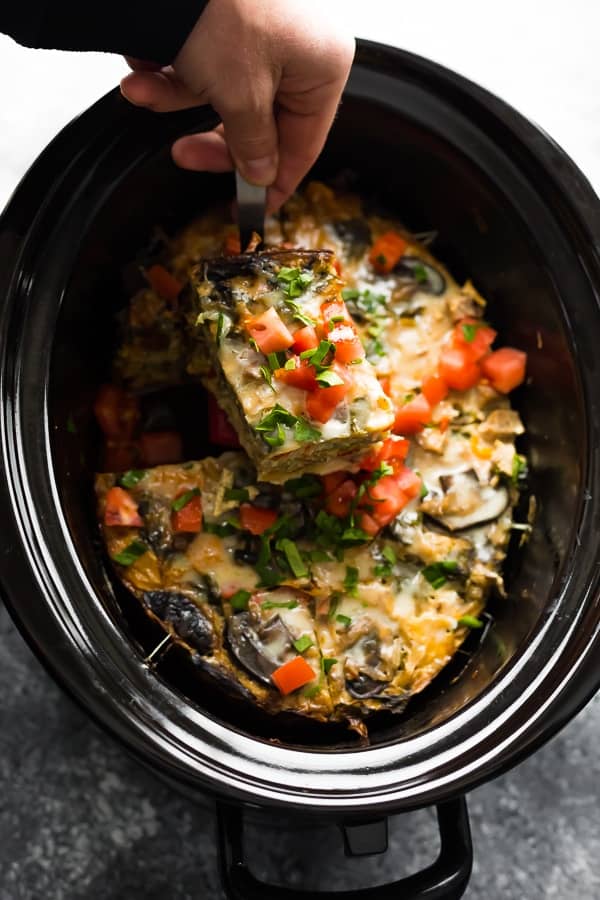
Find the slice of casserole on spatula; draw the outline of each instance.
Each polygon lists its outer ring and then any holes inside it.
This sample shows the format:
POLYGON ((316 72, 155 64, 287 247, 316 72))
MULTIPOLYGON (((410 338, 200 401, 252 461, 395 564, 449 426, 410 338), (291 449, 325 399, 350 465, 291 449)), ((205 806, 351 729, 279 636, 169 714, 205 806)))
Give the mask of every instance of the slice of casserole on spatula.
POLYGON ((280 482, 305 472, 323 472, 350 467, 393 426, 393 409, 372 368, 341 295, 342 284, 332 252, 279 249, 200 262, 192 274, 193 297, 192 332, 202 342, 211 363, 211 373, 206 382, 229 417, 261 480, 280 482))

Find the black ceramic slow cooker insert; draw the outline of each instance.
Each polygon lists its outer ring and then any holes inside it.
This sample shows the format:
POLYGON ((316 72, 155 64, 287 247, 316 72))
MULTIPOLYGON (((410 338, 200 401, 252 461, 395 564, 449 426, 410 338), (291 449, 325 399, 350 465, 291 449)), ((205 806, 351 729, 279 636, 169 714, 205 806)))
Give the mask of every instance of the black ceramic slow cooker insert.
POLYGON ((490 302, 489 315, 503 342, 528 352, 530 381, 515 398, 526 425, 532 489, 539 507, 530 543, 508 557, 508 598, 493 605, 493 625, 462 668, 453 663, 398 719, 382 717, 373 730, 371 747, 361 749, 310 723, 301 731, 224 702, 212 703, 210 689, 193 681, 170 652, 156 669, 143 662, 158 636, 109 578, 96 534, 91 482, 98 438, 90 407, 97 387, 108 375, 115 312, 126 302, 120 278, 124 266, 148 240, 156 223, 172 231, 233 190, 229 177, 179 171, 171 162, 167 148, 177 134, 214 127, 215 115, 207 108, 162 117, 131 107, 113 91, 60 133, 26 174, 0 222, 0 427, 3 476, 0 491, 3 532, 0 572, 5 600, 25 637, 53 675, 91 715, 153 769, 190 794, 215 794, 221 805, 222 865, 227 891, 234 898, 286 898, 285 888, 259 885, 244 866, 240 822, 244 803, 352 823, 345 834, 350 852, 380 849, 377 827, 363 827, 392 813, 437 803, 443 844, 439 861, 423 873, 367 896, 459 897, 470 872, 470 845, 463 793, 522 759, 574 715, 599 686, 600 671, 594 661, 599 648, 599 481, 600 203, 578 169, 546 135, 498 99, 440 66, 391 48, 361 41, 339 116, 314 175, 328 177, 347 169, 356 173, 358 190, 400 214, 413 231, 437 229, 436 255, 460 278, 470 277, 490 302))

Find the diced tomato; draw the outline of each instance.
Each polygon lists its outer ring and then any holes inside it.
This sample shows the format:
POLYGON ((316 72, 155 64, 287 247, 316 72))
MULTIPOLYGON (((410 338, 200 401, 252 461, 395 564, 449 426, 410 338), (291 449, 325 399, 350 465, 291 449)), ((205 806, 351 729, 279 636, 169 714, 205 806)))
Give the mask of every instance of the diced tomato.
POLYGON ((369 515, 379 526, 383 527, 393 520, 408 502, 409 498, 406 492, 402 490, 395 475, 381 477, 375 484, 371 486, 361 499, 361 506, 367 511, 369 515))
POLYGON ((364 457, 360 464, 360 468, 367 471, 373 471, 379 467, 382 462, 401 462, 406 458, 410 446, 410 442, 402 438, 390 437, 381 443, 380 447, 371 451, 368 455, 364 457))
POLYGON ((444 380, 438 375, 432 375, 424 378, 422 385, 422 393, 432 407, 446 398, 448 394, 448 386, 444 380))
POLYGON ((243 530, 249 531, 255 535, 261 535, 268 528, 274 524, 277 519, 278 515, 276 510, 259 507, 245 503, 240 505, 240 523, 243 530))
POLYGON ((468 390, 477 384, 481 376, 481 371, 479 365, 471 359, 468 351, 456 347, 446 346, 441 351, 438 368, 440 377, 445 381, 450 388, 460 391, 468 390))
POLYGON ((225 236, 224 249, 224 254, 228 256, 233 255, 239 255, 241 252, 241 248, 239 235, 234 232, 230 232, 225 236))
POLYGON ((315 328, 311 325, 306 325, 295 332, 294 331, 293 338, 294 339, 293 348, 294 352, 298 354, 307 350, 314 349, 319 346, 319 340, 315 328))
POLYGON ((389 397, 391 397, 391 379, 389 375, 383 376, 377 376, 383 391, 389 397))
POLYGON ((99 390, 94 403, 94 413, 100 427, 106 437, 114 439, 126 440, 132 437, 140 418, 139 406, 136 399, 115 385, 103 385, 99 390))
POLYGON ((414 498, 420 493, 422 485, 422 480, 420 476, 408 467, 404 466, 395 473, 396 483, 402 492, 410 499, 414 498))
POLYGON ((238 435, 228 419, 226 414, 221 408, 211 393, 208 398, 209 432, 209 438, 210 442, 219 446, 231 448, 239 448, 240 446, 238 435))
POLYGON ((339 278, 342 276, 342 269, 340 261, 336 258, 334 258, 332 265, 336 272, 339 278))
POLYGON ((342 324, 334 327, 327 335, 327 339, 335 344, 335 358, 339 363, 346 364, 365 357, 365 351, 361 341, 353 326, 342 324))
POLYGON ((202 526, 202 499, 200 495, 194 495, 181 509, 173 511, 171 517, 173 530, 177 533, 186 532, 194 533, 199 532, 202 526))
POLYGON ((324 301, 321 307, 321 313, 325 329, 326 337, 329 338, 329 332, 341 324, 353 327, 353 322, 348 312, 345 302, 339 298, 324 301))
POLYGON ((413 434, 421 431, 431 418, 431 408, 429 403, 423 394, 419 394, 397 409, 393 428, 393 432, 397 434, 413 434))
POLYGON ((285 663, 272 673, 271 678, 275 685, 283 695, 287 695, 315 679, 316 675, 312 668, 302 656, 298 656, 285 663))
POLYGON ((501 393, 508 393, 522 383, 525 377, 527 354, 515 348, 505 347, 493 352, 482 361, 482 369, 484 374, 490 381, 493 387, 501 393))
POLYGON ((489 350, 497 335, 496 331, 475 318, 465 318, 457 323, 453 332, 453 340, 454 346, 468 353, 472 360, 476 362, 480 360, 489 350))
POLYGON ((138 507, 132 495, 126 490, 116 485, 107 492, 105 503, 104 520, 105 525, 110 526, 122 526, 139 527, 143 526, 143 521, 140 516, 138 511, 138 507))
POLYGON ((174 431, 144 432, 139 439, 142 465, 150 466, 181 462, 183 458, 183 448, 181 435, 174 431))
POLYGON ((306 410, 309 416, 314 420, 323 424, 329 421, 338 405, 342 402, 348 393, 349 387, 345 382, 344 384, 327 387, 319 387, 313 392, 307 394, 306 401, 306 410))
POLYGON ((149 267, 145 272, 146 277, 152 289, 162 298, 171 302, 176 301, 183 288, 183 284, 177 279, 162 265, 155 264, 149 267))
POLYGON ((325 502, 325 508, 331 514, 341 518, 347 516, 350 512, 352 501, 357 493, 357 487, 353 480, 347 479, 333 489, 327 496, 325 502))
POLYGON ((392 271, 406 250, 407 244, 403 237, 393 231, 389 231, 379 237, 372 246, 369 256, 369 261, 378 273, 386 274, 392 271))
POLYGON ((326 495, 330 494, 333 490, 339 486, 342 482, 348 478, 348 473, 344 471, 337 471, 321 476, 323 484, 323 490, 326 495))
POLYGON ((121 441, 108 438, 106 442, 104 457, 104 465, 105 471, 116 472, 121 472, 135 467, 139 457, 139 448, 137 443, 129 441, 121 441))
POLYGON ((440 419, 439 424, 439 430, 442 434, 446 432, 449 426, 450 421, 449 417, 444 417, 440 419))
POLYGON ((357 522, 360 528, 370 536, 376 536, 380 530, 380 526, 374 518, 366 512, 362 511, 357 515, 357 522))
POLYGON ((294 338, 274 307, 270 307, 260 315, 250 318, 246 323, 246 329, 254 340, 262 353, 266 354, 286 350, 294 344, 294 338))
POLYGON ((296 359, 296 368, 292 369, 281 368, 274 371, 274 376, 284 383, 306 391, 313 391, 318 388, 318 384, 316 380, 316 368, 305 360, 296 359))

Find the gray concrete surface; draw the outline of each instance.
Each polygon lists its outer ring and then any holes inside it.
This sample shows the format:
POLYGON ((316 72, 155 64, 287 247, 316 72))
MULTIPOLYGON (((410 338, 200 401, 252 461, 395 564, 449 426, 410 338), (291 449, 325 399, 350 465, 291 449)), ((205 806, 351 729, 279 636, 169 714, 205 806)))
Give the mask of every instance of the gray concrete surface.
MULTIPOLYGON (((194 804, 166 788, 85 717, 48 677, 16 631, 4 607, 0 610, 0 900, 213 900, 221 897, 216 864, 213 812, 194 804)), ((600 812, 598 800, 600 773, 600 700, 594 700, 561 734, 515 770, 470 794, 469 803, 475 850, 475 868, 466 897, 470 900, 597 900, 600 896, 600 812)), ((258 874, 303 888, 348 888, 382 883, 424 866, 436 856, 437 842, 435 819, 428 810, 393 819, 390 851, 384 856, 350 861, 343 857, 340 837, 334 828, 283 831, 266 822, 248 827, 247 846, 258 874)))

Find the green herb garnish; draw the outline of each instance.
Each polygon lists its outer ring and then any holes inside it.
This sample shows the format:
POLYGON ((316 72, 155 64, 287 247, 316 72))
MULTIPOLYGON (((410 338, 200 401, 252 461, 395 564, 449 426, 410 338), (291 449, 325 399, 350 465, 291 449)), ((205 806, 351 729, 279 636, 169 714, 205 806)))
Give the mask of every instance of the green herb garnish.
POLYGON ((146 474, 146 470, 128 470, 118 478, 118 484, 123 487, 128 489, 133 487, 139 483, 146 474))
POLYGON ((356 597, 358 592, 358 588, 359 572, 358 568, 350 566, 346 566, 346 571, 343 583, 344 590, 351 596, 356 597))
POLYGON ((343 614, 336 614, 336 621, 341 624, 348 629, 352 621, 351 617, 343 614))
POLYGON ((129 566, 131 565, 148 551, 148 547, 140 541, 135 540, 121 551, 113 556, 113 560, 123 566, 129 566))
POLYGON ((421 573, 435 590, 441 587, 447 582, 447 575, 455 573, 458 567, 458 563, 453 560, 443 560, 431 564, 422 569, 421 573))
POLYGON ((246 610, 248 607, 248 602, 252 594, 248 590, 240 589, 229 598, 229 602, 234 609, 241 610, 246 610))
POLYGON ((273 380, 272 371, 266 366, 260 366, 259 370, 269 387, 273 390, 275 390, 273 384, 273 380))
POLYGON ((284 490, 292 494, 297 498, 312 498, 321 495, 323 491, 321 480, 315 475, 306 474, 297 478, 291 479, 285 482, 284 486, 284 490))
POLYGON ((457 625, 459 625, 475 629, 483 628, 483 622, 478 618, 474 616, 470 615, 466 615, 461 617, 457 621, 457 625))
POLYGON ((339 604, 342 598, 342 594, 338 591, 334 591, 330 596, 329 604, 328 617, 331 621, 335 617, 339 604))
POLYGON ((393 566, 397 563, 397 557, 395 551, 390 545, 386 545, 383 549, 381 554, 385 562, 379 564, 374 567, 374 573, 379 576, 389 577, 392 573, 393 566))
POLYGON ((276 548, 284 554, 290 569, 296 578, 305 578, 309 573, 301 554, 296 544, 290 538, 282 538, 276 543, 276 548))
POLYGON ((200 496, 201 492, 199 488, 196 487, 184 493, 172 502, 171 507, 173 511, 177 512, 184 508, 195 496, 200 496))
POLYGON ((351 300, 355 300, 359 298, 360 294, 359 290, 355 288, 343 288, 341 292, 342 299, 345 301, 351 300))
POLYGON ((292 299, 287 298, 285 301, 286 305, 292 313, 294 319, 295 319, 306 325, 315 326, 316 322, 315 320, 304 312, 299 304, 292 299))
POLYGON ((271 447, 275 447, 282 446, 285 442, 285 435, 284 426, 291 427, 298 421, 296 417, 286 410, 281 405, 277 404, 254 426, 256 431, 261 433, 264 441, 271 447))
POLYGON ((283 368, 288 371, 293 370, 295 370, 296 366, 296 361, 294 357, 290 357, 286 362, 283 368))
POLYGON ((239 523, 236 524, 233 520, 228 520, 220 523, 214 522, 204 522, 203 529, 206 533, 214 534, 220 537, 226 537, 235 534, 240 528, 239 523))
POLYGON ((294 425, 294 437, 297 442, 301 443, 311 441, 317 441, 321 439, 321 432, 302 417, 298 417, 294 425))
POLYGON ((329 658, 323 657, 321 661, 321 665, 323 673, 327 676, 332 668, 338 661, 336 658, 329 658))
POLYGON ((317 549, 309 551, 307 554, 311 562, 327 562, 332 561, 331 555, 325 551, 317 548, 317 549))
POLYGON ((285 353, 281 352, 272 352, 267 354, 267 359, 269 366, 272 371, 281 368, 285 365, 286 361, 285 353))
POLYGON ((293 641, 293 644, 298 653, 303 653, 308 649, 313 646, 314 642, 308 635, 302 635, 301 637, 293 641))
POLYGON ((284 293, 288 298, 292 299, 300 296, 313 281, 313 275, 309 272, 303 272, 298 268, 282 267, 277 275, 277 279, 284 293))
POLYGON ((227 488, 224 493, 224 499, 227 501, 236 501, 245 502, 249 501, 249 491, 245 488, 227 488))

